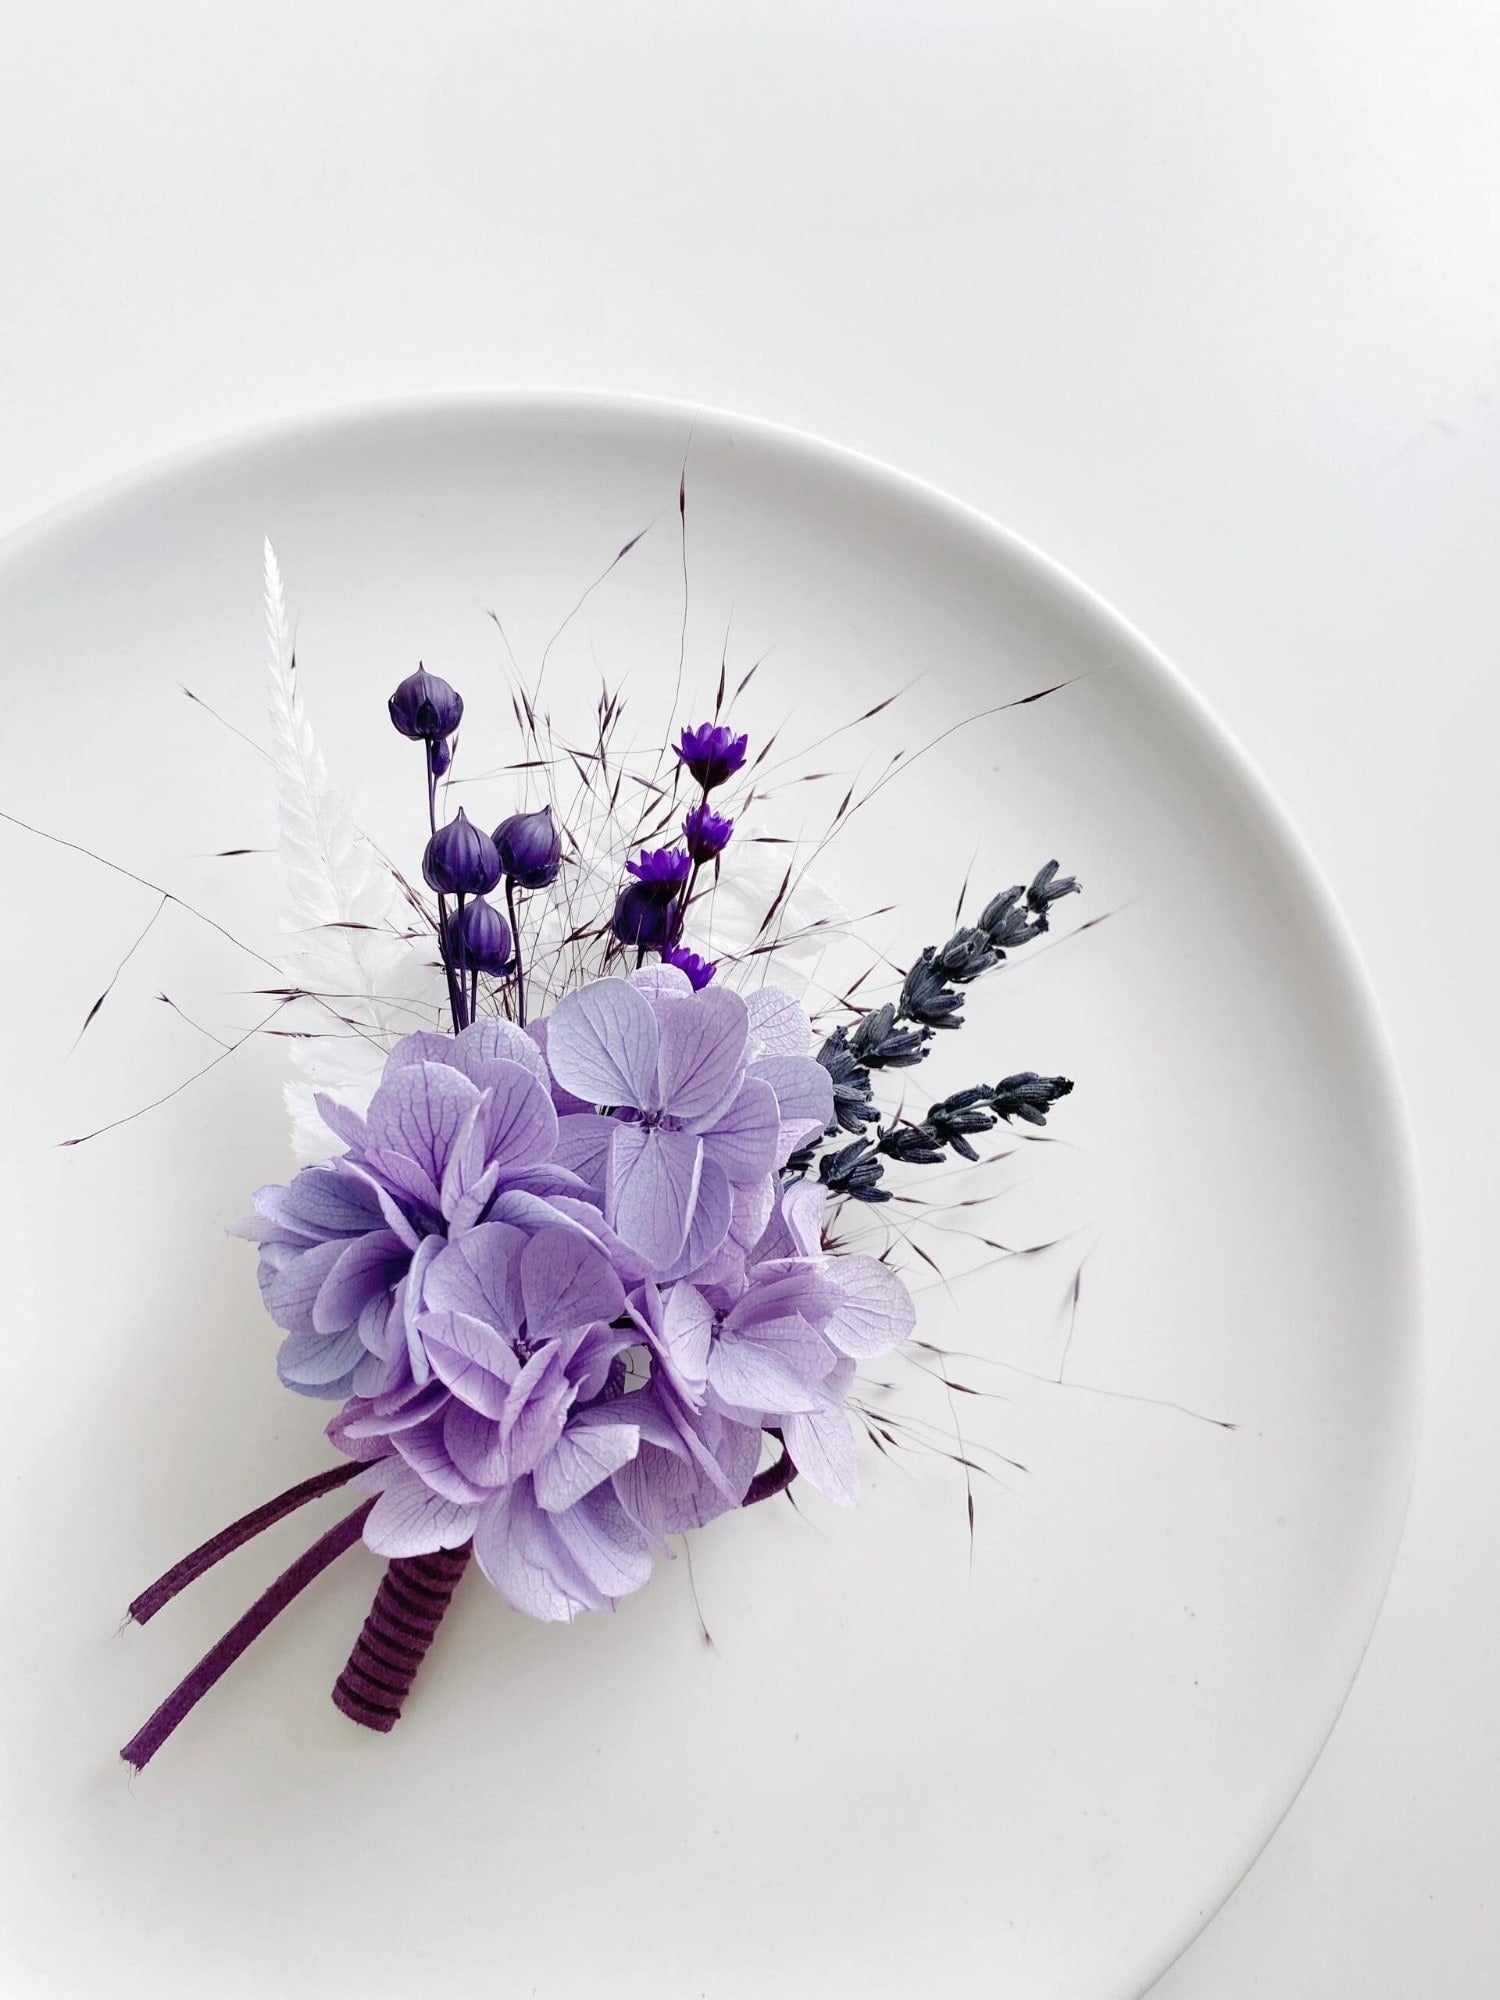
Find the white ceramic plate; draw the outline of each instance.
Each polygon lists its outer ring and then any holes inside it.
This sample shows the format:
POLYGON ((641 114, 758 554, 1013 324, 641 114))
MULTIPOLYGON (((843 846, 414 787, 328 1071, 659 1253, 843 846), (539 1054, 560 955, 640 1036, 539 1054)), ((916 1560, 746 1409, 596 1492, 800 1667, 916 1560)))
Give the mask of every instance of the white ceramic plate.
MULTIPOLYGON (((154 906, 152 894, 68 851, 5 826, 7 1129, 6 1991, 169 1996, 762 1996, 1137 1995, 1227 1894, 1292 1797, 1334 1719, 1376 1615, 1404 1505, 1414 1418, 1414 1216, 1406 1148, 1378 1026, 1336 917, 1275 807, 1198 702, 1122 621, 1040 556, 960 506, 870 463, 763 425, 648 405, 541 396, 389 407, 296 426, 174 462, 41 522, 0 549, 5 810, 168 885, 245 935, 273 936, 275 857, 203 858, 274 840, 263 764, 178 686, 254 737, 261 718, 260 537, 272 535, 297 609, 303 686, 327 750, 371 831, 409 856, 419 835, 409 754, 384 721, 383 696, 422 657, 466 691, 473 744, 506 754, 501 638, 531 662, 626 538, 651 530, 566 626, 550 673, 628 675, 643 729, 659 724, 676 676, 683 604, 676 482, 688 447, 688 689, 767 656, 746 717, 804 742, 920 676, 910 696, 818 760, 871 759, 1056 681, 1063 692, 957 730, 861 817, 819 872, 851 909, 897 904, 868 934, 897 955, 946 932, 961 877, 999 887, 1055 854, 1085 881, 1058 934, 1108 910, 1109 921, 977 986, 944 1075, 1063 1069, 1078 1081, 1047 1146, 1001 1168, 993 1228, 1016 1242, 1083 1225, 1062 1249, 925 1293, 923 1331, 983 1356, 959 1371, 997 1396, 960 1399, 965 1436, 1029 1467, 981 1484, 971 1552, 961 1479, 937 1456, 869 1466, 859 1513, 776 1504, 717 1524, 694 1547, 706 1649, 682 1562, 618 1612, 568 1629, 527 1625, 470 1578, 393 1736, 356 1732, 326 1699, 379 1572, 361 1550, 299 1602, 133 1784, 114 1753, 165 1690, 330 1514, 300 1517, 213 1574, 145 1631, 116 1632, 126 1600, 204 1533, 324 1462, 320 1409, 278 1389, 247 1250, 220 1235, 256 1183, 288 1171, 279 1043, 256 1042, 150 1115, 72 1151, 55 1143, 162 1093, 216 1052, 157 992, 222 1034, 257 1017, 265 970, 169 907, 71 1056, 78 1020, 154 906), (1092 1240, 1076 1316, 1066 1309, 1078 1246, 1092 1240)), ((908 1371, 911 1409, 948 1416, 908 1371)))

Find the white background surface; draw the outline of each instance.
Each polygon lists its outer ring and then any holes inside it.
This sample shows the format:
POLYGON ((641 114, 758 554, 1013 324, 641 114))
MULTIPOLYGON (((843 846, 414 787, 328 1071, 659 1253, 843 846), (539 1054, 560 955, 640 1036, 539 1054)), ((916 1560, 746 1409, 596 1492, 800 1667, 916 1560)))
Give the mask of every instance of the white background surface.
POLYGON ((1426 1440, 1405 1553, 1363 1674, 1325 1757, 1272 1845, 1228 1907, 1156 1991, 1165 2000, 1489 1995, 1500 1977, 1492 1872, 1500 1836, 1493 1435, 1500 1376, 1486 1282, 1498 1076, 1485 1039, 1496 839, 1493 555, 1500 469, 1497 361, 1500 14, 1446 3, 929 5, 309 7, 13 7, 0 74, 0 528, 161 450, 298 409, 419 387, 565 383, 660 392, 765 413, 841 439, 937 481, 1031 537, 1111 598, 1182 666, 1239 735, 1291 809, 1344 905, 1383 999, 1411 1095, 1431 1227, 1431 1368, 1426 1440))

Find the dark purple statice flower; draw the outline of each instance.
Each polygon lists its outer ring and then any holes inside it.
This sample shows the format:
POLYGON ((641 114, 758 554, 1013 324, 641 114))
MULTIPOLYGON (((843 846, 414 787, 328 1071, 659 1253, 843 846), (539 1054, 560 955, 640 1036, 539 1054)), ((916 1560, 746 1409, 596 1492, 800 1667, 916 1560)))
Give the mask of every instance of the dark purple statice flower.
POLYGON ((682 825, 685 844, 692 861, 701 864, 717 858, 728 845, 733 833, 734 820, 715 813, 705 801, 694 807, 685 815, 682 825))
POLYGON ((745 735, 735 735, 726 725, 705 724, 684 730, 675 753, 706 793, 722 785, 744 768, 749 738, 745 735))
POLYGON ((463 713, 463 699, 450 684, 419 666, 418 671, 403 681, 389 698, 388 707, 392 724, 407 739, 433 741, 449 737, 459 726, 463 713))
POLYGON ((424 880, 441 895, 484 895, 500 881, 501 868, 499 856, 489 835, 469 821, 461 808, 455 819, 436 831, 428 842, 423 863, 424 880))
POLYGON ((709 985, 715 976, 718 967, 714 962, 706 960, 682 946, 672 946, 661 953, 663 964, 675 967, 686 975, 694 991, 700 991, 709 985))
POLYGON ((626 871, 660 903, 670 902, 688 879, 692 866, 690 854, 682 849, 649 850, 643 849, 634 859, 626 862, 626 871))
POLYGON ((550 886, 556 879, 561 863, 562 837, 553 817, 551 806, 547 806, 535 812, 514 814, 496 828, 493 836, 505 877, 519 888, 533 890, 550 886))

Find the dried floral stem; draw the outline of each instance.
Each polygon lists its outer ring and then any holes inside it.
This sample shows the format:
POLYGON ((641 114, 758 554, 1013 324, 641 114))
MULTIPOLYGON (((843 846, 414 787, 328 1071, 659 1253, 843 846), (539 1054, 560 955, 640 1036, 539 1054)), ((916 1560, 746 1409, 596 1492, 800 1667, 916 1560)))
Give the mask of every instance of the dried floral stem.
POLYGON ((142 1770, 176 1728, 238 1658, 290 1603, 342 1554, 360 1540, 366 1518, 375 1503, 371 1498, 345 1517, 293 1562, 210 1650, 119 1753, 135 1770, 142 1770))
POLYGON ((798 1476, 798 1471, 779 1429, 768 1429, 766 1435, 775 1439, 780 1449, 780 1456, 772 1464, 756 1474, 749 1487, 742 1505, 747 1507, 770 1498, 786 1490, 798 1476))
POLYGON ((518 1025, 525 1027, 527 1019, 525 973, 519 920, 515 898, 515 886, 513 878, 508 873, 505 879, 505 896, 511 932, 514 958, 514 983, 516 1018, 518 1025))
POLYGON ((362 1469, 359 1461, 351 1461, 313 1475, 233 1522, 191 1552, 148 1587, 129 1605, 129 1619, 138 1624, 146 1623, 195 1580, 246 1543, 303 1506, 344 1485, 362 1469))

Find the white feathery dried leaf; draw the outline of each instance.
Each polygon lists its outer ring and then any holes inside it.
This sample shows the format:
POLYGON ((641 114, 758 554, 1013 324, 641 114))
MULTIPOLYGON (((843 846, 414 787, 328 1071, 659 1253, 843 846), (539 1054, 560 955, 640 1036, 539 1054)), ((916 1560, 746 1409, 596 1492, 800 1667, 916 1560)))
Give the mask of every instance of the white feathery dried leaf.
POLYGON ((268 641, 270 748, 277 793, 280 845, 286 883, 283 962, 289 982, 315 997, 295 1002, 285 1023, 310 1037, 290 1043, 296 1077, 285 1087, 295 1150, 304 1159, 329 1156, 338 1144, 318 1117, 312 1099, 321 1090, 361 1110, 374 1090, 390 1043, 413 1028, 437 1025, 443 990, 430 941, 411 933, 411 913, 389 868, 355 825, 346 800, 329 773, 302 704, 279 564, 269 540, 265 541, 265 588, 268 641))

